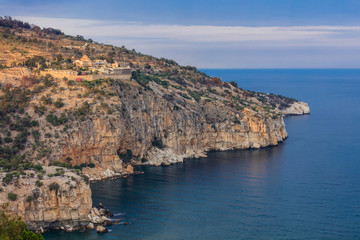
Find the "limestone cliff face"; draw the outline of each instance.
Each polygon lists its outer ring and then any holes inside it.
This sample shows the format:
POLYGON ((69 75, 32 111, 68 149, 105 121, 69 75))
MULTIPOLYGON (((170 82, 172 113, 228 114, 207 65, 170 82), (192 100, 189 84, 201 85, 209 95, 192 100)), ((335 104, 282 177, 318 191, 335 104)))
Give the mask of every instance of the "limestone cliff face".
POLYGON ((294 102, 291 106, 287 108, 282 110, 282 113, 285 115, 297 115, 310 114, 310 109, 307 103, 301 102, 294 102))
POLYGON ((200 104, 192 100, 188 100, 171 91, 163 89, 155 84, 150 85, 153 91, 144 91, 133 83, 120 82, 116 88, 122 112, 110 115, 90 118, 83 122, 81 127, 66 137, 66 142, 62 147, 61 155, 56 156, 64 161, 67 157, 71 158, 74 165, 92 162, 97 166, 92 169, 86 168, 83 173, 87 174, 93 179, 99 179, 123 174, 132 173, 131 165, 149 164, 156 165, 180 162, 185 158, 204 156, 207 151, 214 150, 257 148, 276 145, 287 137, 284 122, 281 116, 270 118, 264 112, 251 110, 246 108, 239 112, 216 101, 200 104), (160 149, 153 144, 154 139, 161 139, 165 147, 160 149), (132 154, 132 159, 125 159, 124 155, 129 150, 132 154))
MULTIPOLYGON (((36 177, 27 177, 35 173, 32 171, 26 171, 28 176, 21 177, 17 183, 13 183, 4 187, 4 191, 0 195, 0 204, 10 203, 6 210, 10 213, 12 213, 22 217, 30 229, 34 230, 45 229, 54 229, 63 227, 67 225, 76 226, 86 225, 89 221, 88 215, 92 207, 91 190, 89 185, 81 177, 70 171, 66 170, 64 176, 52 177, 46 177, 41 181, 43 185, 39 187, 35 185, 36 177), (7 193, 15 193, 17 197, 16 201, 11 201, 7 199, 7 193), (58 189, 50 189, 50 185, 55 183, 58 184, 58 189)), ((48 174, 55 173, 56 167, 47 167, 46 170, 48 174)))

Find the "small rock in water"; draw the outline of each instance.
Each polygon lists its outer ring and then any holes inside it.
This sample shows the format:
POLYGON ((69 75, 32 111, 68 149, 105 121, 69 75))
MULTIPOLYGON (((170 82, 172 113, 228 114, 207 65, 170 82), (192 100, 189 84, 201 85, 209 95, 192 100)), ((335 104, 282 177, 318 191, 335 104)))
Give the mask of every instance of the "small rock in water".
POLYGON ((125 225, 131 224, 128 222, 123 222, 124 226, 125 225))
POLYGON ((104 208, 103 204, 101 203, 99 203, 98 207, 100 208, 104 208))
POLYGON ((106 220, 103 222, 103 226, 108 226, 113 224, 114 223, 110 220, 106 220))
POLYGON ((111 221, 112 220, 104 216, 103 215, 100 219, 100 222, 103 223, 107 221, 111 221))
POLYGON ((68 225, 67 225, 63 228, 61 228, 67 232, 73 232, 74 230, 74 228, 72 226, 68 225))
POLYGON ((95 229, 95 228, 94 224, 90 222, 87 226, 87 228, 91 230, 95 229))
POLYGON ((102 226, 98 225, 96 228, 96 231, 99 233, 107 233, 108 231, 108 229, 102 226))
POLYGON ((105 215, 106 211, 104 208, 100 208, 102 209, 99 209, 99 214, 101 215, 105 215))
POLYGON ((107 209, 105 213, 106 216, 109 217, 113 217, 114 215, 112 212, 111 213, 109 209, 107 209))

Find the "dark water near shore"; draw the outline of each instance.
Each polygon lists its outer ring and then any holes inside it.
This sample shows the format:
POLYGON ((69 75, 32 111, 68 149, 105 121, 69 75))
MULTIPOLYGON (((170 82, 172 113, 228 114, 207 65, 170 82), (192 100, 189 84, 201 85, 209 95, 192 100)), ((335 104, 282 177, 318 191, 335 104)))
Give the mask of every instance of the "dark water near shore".
POLYGON ((285 121, 289 136, 285 142, 276 147, 256 150, 217 152, 210 153, 207 158, 189 160, 184 163, 167 167, 144 167, 144 174, 122 179, 92 184, 94 203, 101 202, 115 213, 125 213, 121 217, 131 225, 114 225, 109 228, 113 231, 102 236, 95 232, 81 233, 63 233, 55 232, 44 234, 47 239, 175 239, 360 239, 360 70, 205 70, 209 75, 218 76, 227 81, 237 81, 240 87, 257 91, 271 92, 297 98, 309 103, 311 108, 311 116, 287 117, 285 121))

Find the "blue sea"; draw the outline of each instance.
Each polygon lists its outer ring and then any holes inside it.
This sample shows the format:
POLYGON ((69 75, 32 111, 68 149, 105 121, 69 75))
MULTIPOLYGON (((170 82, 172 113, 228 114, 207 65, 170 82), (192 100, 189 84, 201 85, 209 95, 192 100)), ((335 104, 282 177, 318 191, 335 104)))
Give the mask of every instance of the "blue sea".
POLYGON ((297 239, 347 239, 360 239, 360 70, 205 70, 208 75, 219 77, 226 81, 236 81, 241 88, 284 95, 308 102, 311 108, 311 115, 286 117, 285 121, 289 137, 285 142, 275 147, 256 150, 243 150, 209 153, 208 158, 190 159, 184 163, 165 167, 143 167, 144 174, 116 180, 96 183, 92 184, 94 205, 101 202, 120 218, 132 224, 110 226, 111 232, 101 235, 95 232, 77 233, 50 232, 44 235, 45 239, 51 240, 58 239, 76 240, 81 239, 133 239, 174 240, 187 239, 191 240, 246 239, 297 239))

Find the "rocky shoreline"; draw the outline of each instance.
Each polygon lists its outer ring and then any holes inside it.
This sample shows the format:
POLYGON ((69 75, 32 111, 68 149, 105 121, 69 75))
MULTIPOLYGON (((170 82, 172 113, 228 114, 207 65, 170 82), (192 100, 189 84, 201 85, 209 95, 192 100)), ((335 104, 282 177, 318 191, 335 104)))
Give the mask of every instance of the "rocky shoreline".
MULTIPOLYGON (((259 135, 251 140, 248 135, 247 143, 254 142, 251 144, 237 143, 238 138, 227 140, 233 144, 219 145, 210 145, 201 149, 186 151, 181 154, 176 153, 173 148, 169 146, 165 148, 153 148, 147 153, 148 158, 146 162, 139 164, 138 161, 127 162, 124 168, 124 163, 120 161, 121 166, 118 171, 111 162, 103 164, 94 168, 83 168, 82 175, 73 170, 55 166, 49 167, 43 167, 41 171, 28 170, 15 181, 10 184, 5 185, 0 193, 0 204, 9 204, 6 211, 12 214, 16 214, 23 217, 28 226, 31 230, 43 232, 52 230, 79 231, 91 230, 100 225, 99 232, 106 232, 105 226, 116 223, 110 219, 111 212, 103 208, 103 206, 93 207, 91 196, 90 182, 95 182, 107 179, 114 179, 140 173, 134 171, 133 165, 145 165, 164 166, 183 162, 185 158, 191 158, 206 157, 206 153, 211 150, 216 150, 220 151, 236 149, 257 148, 272 146, 276 145, 287 137, 282 116, 279 124, 281 124, 282 134, 272 136, 278 136, 274 142, 270 141, 263 142, 259 136, 266 136, 267 132, 259 125, 253 126, 253 131, 257 131, 259 135), (16 201, 9 200, 7 196, 10 192, 17 195, 16 201)), ((298 115, 311 113, 306 103, 298 103, 294 106, 292 106, 287 110, 283 110, 283 115, 298 115)), ((2 179, 5 177, 5 173, 0 173, 2 179)), ((253 124, 250 120, 249 125, 253 124)), ((241 136, 241 133, 235 133, 241 136)))

